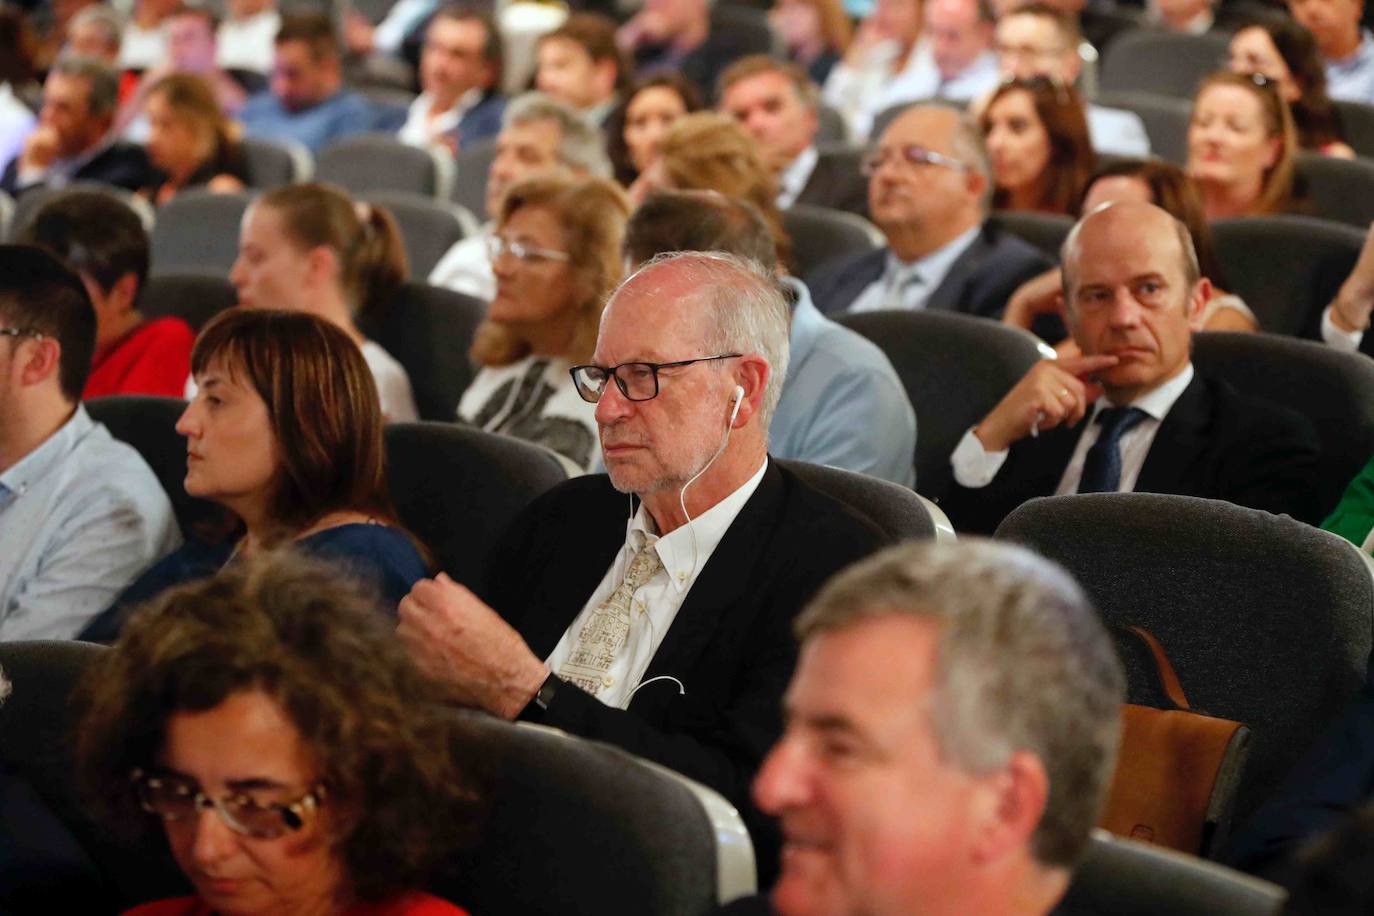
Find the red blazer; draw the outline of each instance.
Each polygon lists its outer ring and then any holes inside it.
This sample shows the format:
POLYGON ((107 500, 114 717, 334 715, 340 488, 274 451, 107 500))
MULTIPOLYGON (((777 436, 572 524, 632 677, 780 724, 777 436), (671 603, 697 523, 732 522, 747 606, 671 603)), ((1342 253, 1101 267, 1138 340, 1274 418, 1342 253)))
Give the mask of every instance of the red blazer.
MULTIPOLYGON (((411 892, 381 903, 359 904, 349 909, 346 916, 467 916, 466 912, 453 904, 425 893, 411 892)), ((212 916, 212 912, 199 897, 172 898, 140 905, 126 911, 123 916, 212 916)))
POLYGON ((189 325, 179 318, 163 317, 143 322, 123 337, 95 354, 91 372, 83 393, 85 399, 111 395, 132 394, 183 397, 190 368, 190 354, 195 336, 189 325))

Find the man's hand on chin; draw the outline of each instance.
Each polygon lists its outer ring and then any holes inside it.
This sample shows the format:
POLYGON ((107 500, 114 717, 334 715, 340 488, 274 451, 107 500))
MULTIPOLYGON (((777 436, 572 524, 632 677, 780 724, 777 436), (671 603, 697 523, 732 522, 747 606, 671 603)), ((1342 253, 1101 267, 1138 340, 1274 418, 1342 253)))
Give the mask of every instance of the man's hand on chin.
POLYGON ((456 701, 479 708, 505 719, 514 719, 536 694, 549 672, 513 628, 465 587, 441 572, 435 579, 421 579, 399 605, 398 636, 424 672, 448 685, 456 701))

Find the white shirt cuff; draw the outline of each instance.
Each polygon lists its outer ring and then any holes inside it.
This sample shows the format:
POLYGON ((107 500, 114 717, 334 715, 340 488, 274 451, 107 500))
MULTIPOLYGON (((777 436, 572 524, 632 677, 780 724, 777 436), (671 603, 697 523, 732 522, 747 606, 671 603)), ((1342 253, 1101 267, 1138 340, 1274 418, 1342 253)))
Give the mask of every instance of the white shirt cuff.
POLYGON ((1332 318, 1332 306, 1328 306, 1322 313, 1321 328, 1321 335, 1324 342, 1333 348, 1345 352, 1357 352, 1361 344, 1364 332, 1360 331, 1348 332, 1336 326, 1332 318))
POLYGON ((951 462, 954 479, 963 487, 973 489, 985 487, 992 481, 1004 463, 1008 455, 1008 449, 989 453, 975 434, 972 427, 964 435, 951 456, 951 462))

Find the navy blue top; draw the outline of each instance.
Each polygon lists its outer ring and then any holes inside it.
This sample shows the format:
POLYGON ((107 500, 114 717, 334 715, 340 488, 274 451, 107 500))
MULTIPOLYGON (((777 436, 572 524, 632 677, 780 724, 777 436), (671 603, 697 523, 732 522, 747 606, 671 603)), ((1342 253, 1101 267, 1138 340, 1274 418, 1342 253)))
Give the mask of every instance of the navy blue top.
MULTIPOLYGON (((377 590, 384 610, 394 616, 399 602, 418 580, 429 574, 425 563, 408 534, 397 528, 378 524, 352 523, 326 529, 296 541, 293 546, 306 554, 340 566, 377 590)), ((96 617, 77 638, 94 642, 111 642, 118 636, 128 609, 151 599, 174 586, 213 575, 229 562, 235 545, 231 542, 211 544, 189 539, 178 549, 148 569, 123 592, 111 607, 96 617)))

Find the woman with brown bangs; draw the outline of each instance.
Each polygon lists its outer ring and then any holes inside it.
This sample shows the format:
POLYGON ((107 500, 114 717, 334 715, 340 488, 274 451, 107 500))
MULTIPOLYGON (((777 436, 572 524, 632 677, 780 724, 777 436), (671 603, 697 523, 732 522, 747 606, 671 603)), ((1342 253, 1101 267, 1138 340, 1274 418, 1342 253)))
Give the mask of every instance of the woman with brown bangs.
POLYGON ((222 531, 206 532, 150 568, 81 637, 105 642, 117 635, 125 608, 152 598, 171 586, 210 575, 236 558, 288 543, 309 554, 328 560, 378 594, 383 607, 390 612, 428 570, 415 540, 397 521, 386 478, 382 417, 375 384, 360 351, 346 333, 327 321, 309 314, 235 308, 220 315, 204 327, 192 351, 192 374, 198 391, 178 422, 177 431, 187 439, 188 463, 185 488, 189 495, 212 501, 228 511, 222 531))
POLYGON ((585 473, 599 455, 595 407, 579 397, 570 375, 571 366, 591 360, 603 307, 624 273, 619 251, 630 206, 620 187, 606 179, 573 180, 545 175, 514 184, 503 199, 490 243, 491 264, 497 285, 486 319, 477 329, 470 355, 482 367, 459 402, 458 419, 473 426, 541 444, 555 451, 571 474, 585 473))

